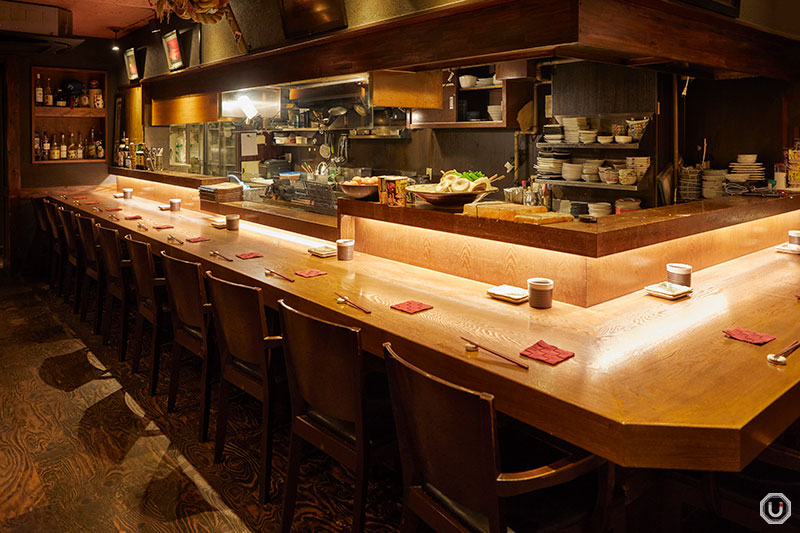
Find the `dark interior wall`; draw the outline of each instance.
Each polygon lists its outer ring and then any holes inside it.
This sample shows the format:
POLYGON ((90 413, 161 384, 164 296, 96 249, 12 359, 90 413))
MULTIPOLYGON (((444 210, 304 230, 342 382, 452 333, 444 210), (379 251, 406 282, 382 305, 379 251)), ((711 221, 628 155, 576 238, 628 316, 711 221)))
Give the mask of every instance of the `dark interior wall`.
POLYGON ((108 94, 106 105, 108 112, 107 128, 113 132, 111 104, 117 88, 117 65, 121 60, 119 55, 110 50, 109 40, 87 38, 83 44, 66 53, 61 54, 26 56, 20 57, 21 79, 20 93, 22 97, 19 102, 10 102, 9 105, 18 105, 20 110, 21 138, 13 142, 20 142, 21 174, 21 188, 29 188, 70 185, 97 185, 107 178, 108 174, 106 165, 98 163, 76 163, 53 165, 36 165, 32 163, 32 154, 33 138, 31 108, 32 89, 31 82, 31 66, 46 66, 68 68, 80 68, 92 70, 105 70, 107 74, 107 84, 108 94))

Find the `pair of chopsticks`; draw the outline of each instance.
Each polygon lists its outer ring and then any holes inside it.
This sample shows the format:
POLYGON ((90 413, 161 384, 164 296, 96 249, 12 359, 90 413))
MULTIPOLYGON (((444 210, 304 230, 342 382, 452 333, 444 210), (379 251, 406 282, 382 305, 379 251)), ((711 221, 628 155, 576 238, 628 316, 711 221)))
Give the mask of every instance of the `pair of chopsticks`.
POLYGON ((222 254, 218 251, 215 250, 210 252, 210 255, 218 257, 229 262, 233 262, 233 259, 227 257, 222 254))
POLYGON ((167 237, 168 242, 169 241, 172 241, 180 245, 182 245, 185 243, 184 242, 173 235, 171 234, 170 233, 167 237))
POLYGON ((266 274, 270 274, 278 277, 290 282, 294 282, 295 280, 279 273, 269 268, 265 267, 265 272, 266 274))
POLYGON ((505 178, 505 175, 498 176, 496 173, 489 178, 489 182, 492 183, 496 181, 499 181, 505 178))
POLYGON ((481 349, 518 366, 527 370, 529 367, 526 363, 516 360, 508 356, 504 355, 489 348, 481 345, 477 343, 462 336, 461 339, 481 349))
POLYGON ((142 223, 137 223, 137 227, 144 231, 148 231, 148 230, 147 226, 142 223))
POLYGON ((356 303, 351 300, 346 296, 342 295, 337 292, 334 292, 335 295, 343 300, 346 304, 351 306, 367 314, 371 314, 370 310, 356 303))
POLYGON ((110 214, 108 215, 109 219, 110 219, 118 221, 120 220, 117 216, 113 214, 110 214))

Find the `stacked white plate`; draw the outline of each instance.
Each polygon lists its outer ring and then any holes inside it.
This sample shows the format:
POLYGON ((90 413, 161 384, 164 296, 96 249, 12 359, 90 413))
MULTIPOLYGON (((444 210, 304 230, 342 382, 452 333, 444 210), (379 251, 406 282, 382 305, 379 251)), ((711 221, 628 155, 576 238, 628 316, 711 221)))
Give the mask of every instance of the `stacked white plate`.
POLYGON ((598 164, 596 161, 588 161, 583 163, 582 172, 582 179, 587 182, 599 182, 600 180, 598 171, 599 167, 602 163, 601 160, 598 164))
POLYGON ((580 143, 584 144, 597 143, 598 130, 579 130, 579 139, 580 143))
POLYGON ((564 138, 563 134, 545 134, 544 137, 545 142, 554 144, 561 143, 562 143, 564 138))
POLYGON ((580 136, 579 131, 589 129, 589 120, 585 117, 566 117, 561 120, 564 127, 564 139, 566 143, 572 143, 576 144, 580 142, 580 136))
POLYGON ((569 162, 570 154, 569 152, 561 152, 542 149, 539 152, 536 165, 537 172, 541 177, 548 178, 552 177, 553 178, 561 177, 562 173, 562 166, 564 162, 569 162))
POLYGON ((650 165, 650 156, 637 156, 635 157, 626 157, 626 165, 628 169, 632 169, 636 171, 637 175, 641 178, 647 171, 650 165))
POLYGON ((710 169, 708 170, 703 170, 702 177, 702 197, 708 199, 718 198, 723 196, 723 188, 726 178, 725 170, 721 172, 710 169))
POLYGON ((578 181, 582 179, 582 174, 583 164, 579 163, 572 163, 564 162, 562 169, 562 175, 565 180, 570 181, 578 181))
POLYGON ((741 182, 749 180, 763 180, 765 177, 765 170, 763 164, 757 161, 757 154, 738 154, 737 161, 730 164, 730 174, 733 176, 729 176, 730 181, 741 182))
POLYGON ((597 217, 606 216, 612 214, 612 207, 611 203, 605 202, 588 202, 589 215, 597 217))

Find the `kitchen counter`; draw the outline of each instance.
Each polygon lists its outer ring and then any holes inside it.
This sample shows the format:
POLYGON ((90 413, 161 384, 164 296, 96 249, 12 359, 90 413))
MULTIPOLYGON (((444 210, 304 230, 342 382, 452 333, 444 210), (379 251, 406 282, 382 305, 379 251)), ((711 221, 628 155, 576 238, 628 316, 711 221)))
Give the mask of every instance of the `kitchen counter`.
POLYGON ((640 290, 584 309, 557 301, 548 311, 496 301, 486 296, 488 284, 357 252, 352 262, 315 258, 305 249, 323 241, 243 221, 239 233, 211 228, 208 214, 186 210, 175 213, 157 211, 155 202, 145 199, 117 200, 100 190, 87 199, 124 207, 117 222, 70 198, 54 197, 62 204, 152 244, 155 252, 166 250, 179 257, 194 260, 226 279, 262 287, 267 304, 274 308, 279 297, 302 311, 362 329, 364 349, 380 355, 382 342, 390 341, 398 353, 422 368, 460 384, 495 395, 497 409, 625 467, 667 468, 740 471, 797 418, 800 399, 800 363, 777 367, 766 362, 766 355, 799 338, 800 256, 776 253, 771 247, 694 272, 694 295, 679 301, 654 299, 640 290), (482 352, 465 352, 462 335, 511 356, 541 339, 577 354, 556 367, 530 360, 527 371, 482 352), (778 338, 764 347, 728 339, 721 331, 735 326, 773 334, 778 338), (390 305, 411 299, 431 304, 433 309, 412 316, 390 309, 390 305), (228 262, 208 256, 215 249, 231 257, 243 252, 261 251, 265 258, 228 262), (167 242, 168 233, 180 237, 209 236, 208 242, 179 246, 167 242), (369 315, 336 302, 335 290, 372 310, 369 315), (171 223, 175 230, 140 232, 136 224, 171 223), (328 275, 307 279, 294 276, 295 270, 321 268, 328 275), (264 266, 297 278, 294 283, 264 275, 264 266), (142 221, 124 221, 127 214, 142 214, 142 221))
POLYGON ((108 168, 109 174, 123 176, 176 186, 194 188, 205 185, 227 182, 227 178, 214 176, 165 170, 159 171, 140 170, 109 166, 108 168))

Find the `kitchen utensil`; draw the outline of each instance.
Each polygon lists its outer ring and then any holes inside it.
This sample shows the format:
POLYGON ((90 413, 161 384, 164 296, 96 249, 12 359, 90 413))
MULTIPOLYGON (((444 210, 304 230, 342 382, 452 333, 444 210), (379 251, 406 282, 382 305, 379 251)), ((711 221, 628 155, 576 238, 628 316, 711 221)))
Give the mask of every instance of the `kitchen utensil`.
POLYGON ((227 257, 222 254, 218 251, 215 250, 210 252, 210 255, 218 257, 229 262, 233 262, 233 259, 227 257))
POLYGON ((173 235, 169 234, 166 240, 174 242, 180 245, 182 245, 185 243, 184 242, 173 235))
POLYGON ((148 227, 141 223, 137 223, 137 227, 143 231, 148 231, 148 227))
POLYGON ((337 292, 333 292, 337 297, 342 299, 347 304, 357 309, 358 309, 367 314, 371 314, 370 310, 354 302, 346 296, 342 295, 337 292))
POLYGON ((502 354, 482 345, 461 336, 460 338, 466 342, 475 346, 489 353, 516 365, 527 370, 529 367, 526 363, 516 360, 508 356, 502 354))
POLYGON ((786 365, 787 357, 793 352, 800 346, 800 341, 795 341, 779 352, 772 354, 767 354, 767 360, 771 363, 778 365, 786 365))
POLYGON ((265 270, 266 274, 270 274, 278 277, 290 282, 294 282, 295 280, 279 273, 269 268, 265 267, 265 270))

